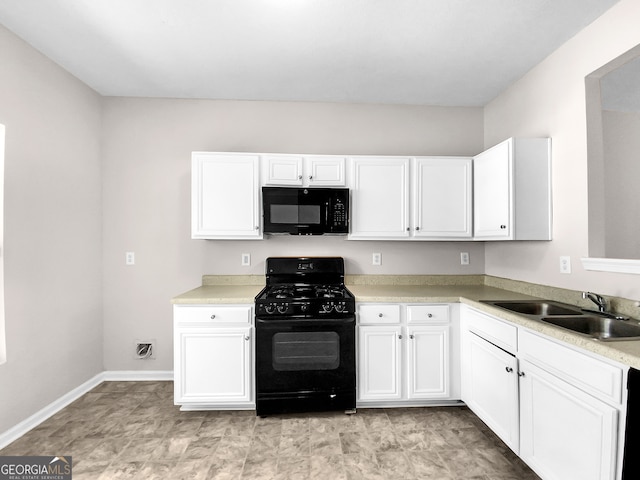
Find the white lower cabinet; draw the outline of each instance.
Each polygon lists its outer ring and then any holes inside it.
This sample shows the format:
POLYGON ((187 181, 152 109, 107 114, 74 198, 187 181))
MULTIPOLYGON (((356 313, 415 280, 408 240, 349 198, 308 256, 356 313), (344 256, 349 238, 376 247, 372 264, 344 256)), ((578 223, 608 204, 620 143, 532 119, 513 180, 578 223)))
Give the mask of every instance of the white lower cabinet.
POLYGON ((519 430, 518 369, 517 360, 515 356, 499 348, 473 333, 467 332, 466 344, 463 348, 466 352, 467 357, 466 370, 463 370, 463 399, 467 404, 514 452, 518 454, 519 430))
POLYGON ((358 366, 358 399, 363 401, 370 400, 382 401, 389 400, 398 400, 402 399, 401 380, 401 354, 402 328, 398 326, 360 326, 358 337, 359 341, 358 366))
POLYGON ((374 404, 386 405, 417 404, 432 400, 451 400, 451 330, 449 314, 449 305, 421 305, 375 304, 358 305, 358 403, 364 406, 374 404), (416 319, 426 309, 434 312, 425 314, 424 320, 416 319))
POLYGON ((188 306, 176 305, 174 309, 174 404, 182 405, 182 409, 225 408, 254 408, 252 350, 253 340, 252 305, 234 306, 210 306, 192 305, 188 306))
POLYGON ((407 343, 407 399, 424 399, 445 398, 449 397, 449 378, 450 360, 449 347, 450 337, 449 333, 450 327, 446 325, 436 326, 413 326, 407 327, 408 336, 407 343))
POLYGON ((534 365, 526 361, 521 361, 520 368, 522 372, 520 383, 521 432, 520 447, 520 457, 545 480, 600 480, 616 478, 616 465, 618 422, 618 410, 534 365))
POLYGON ((625 367, 500 320, 482 312, 464 306, 461 314, 462 376, 462 399, 515 453, 545 480, 612 480, 621 478, 621 468, 618 459, 625 426, 624 385, 625 367))

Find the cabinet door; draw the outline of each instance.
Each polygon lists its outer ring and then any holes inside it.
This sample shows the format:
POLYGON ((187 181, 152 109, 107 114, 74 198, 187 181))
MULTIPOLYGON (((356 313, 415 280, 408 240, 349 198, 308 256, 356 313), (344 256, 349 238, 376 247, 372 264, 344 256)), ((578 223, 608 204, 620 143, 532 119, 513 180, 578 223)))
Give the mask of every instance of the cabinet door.
POLYGON ((472 234, 472 158, 452 157, 439 157, 437 158, 420 158, 416 160, 416 166, 414 174, 414 209, 413 232, 416 237, 447 238, 470 238, 472 234))
POLYGON ((175 404, 182 404, 241 405, 252 401, 251 327, 247 328, 176 328, 175 349, 176 353, 174 369, 175 379, 175 404))
POLYGON ((480 239, 486 238, 497 239, 512 239, 513 184, 512 179, 513 160, 512 155, 512 138, 474 157, 473 162, 474 216, 474 237, 480 239))
POLYGON ((574 387, 532 364, 523 360, 520 367, 523 374, 520 381, 521 397, 521 458, 542 477, 549 480, 610 480, 615 478, 616 464, 616 448, 617 414, 616 409, 574 387))
POLYGON ((192 239, 239 238, 257 239, 262 238, 260 227, 259 182, 259 157, 252 155, 215 154, 201 153, 192 155, 192 239))
POLYGON ((396 400, 401 398, 401 326, 359 326, 358 360, 358 400, 396 400))
POLYGON ((450 367, 449 326, 416 326, 408 328, 407 350, 408 380, 408 398, 415 399, 449 398, 449 373, 450 367))
POLYGON ((464 331, 464 353, 462 369, 462 398, 472 411, 492 429, 514 452, 518 453, 519 426, 518 421, 518 380, 517 359, 512 355, 470 332, 464 331))
POLYGON ((325 156, 327 157, 310 157, 306 158, 305 175, 307 176, 306 180, 310 186, 346 186, 345 169, 345 157, 325 156))
POLYGON ((359 157, 352 160, 351 221, 351 227, 350 238, 400 238, 409 236, 409 166, 410 162, 408 158, 359 157))
POLYGON ((301 186, 303 183, 303 157, 299 156, 290 156, 286 155, 280 156, 263 156, 266 163, 266 175, 265 184, 272 185, 292 185, 301 186))

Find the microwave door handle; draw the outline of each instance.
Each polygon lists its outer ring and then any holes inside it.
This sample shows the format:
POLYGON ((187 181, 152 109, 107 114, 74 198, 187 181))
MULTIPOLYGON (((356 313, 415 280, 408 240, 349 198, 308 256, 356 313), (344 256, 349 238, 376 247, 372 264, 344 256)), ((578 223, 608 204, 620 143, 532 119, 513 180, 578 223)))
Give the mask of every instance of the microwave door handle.
POLYGON ((326 227, 330 227, 329 218, 332 205, 331 204, 331 200, 327 201, 325 211, 325 225, 326 227))

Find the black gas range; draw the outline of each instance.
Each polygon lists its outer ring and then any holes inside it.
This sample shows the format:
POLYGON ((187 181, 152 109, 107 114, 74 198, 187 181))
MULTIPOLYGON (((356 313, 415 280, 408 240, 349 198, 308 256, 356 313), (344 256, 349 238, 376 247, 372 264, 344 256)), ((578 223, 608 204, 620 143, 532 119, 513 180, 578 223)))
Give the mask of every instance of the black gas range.
POLYGON ((340 257, 269 257, 266 262, 266 286, 256 297, 256 413, 261 416, 278 413, 331 410, 355 411, 355 297, 344 285, 344 260, 340 257))
POLYGON ((344 285, 344 266, 343 259, 339 257, 296 258, 280 257, 272 257, 267 259, 266 276, 266 287, 256 296, 256 315, 265 318, 287 317, 292 318, 311 318, 319 315, 323 318, 347 316, 354 314, 355 302, 354 296, 344 285))

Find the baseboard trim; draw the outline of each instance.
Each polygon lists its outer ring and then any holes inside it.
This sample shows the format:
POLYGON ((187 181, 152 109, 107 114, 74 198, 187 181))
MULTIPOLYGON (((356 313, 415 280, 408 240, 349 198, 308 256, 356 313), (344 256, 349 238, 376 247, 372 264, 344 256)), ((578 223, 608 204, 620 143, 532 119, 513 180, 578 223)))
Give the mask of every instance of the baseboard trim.
POLYGON ((173 371, 103 371, 104 378, 103 381, 173 381, 173 371))
POLYGON ((58 412, 97 386, 105 381, 169 381, 173 380, 173 371, 106 371, 98 374, 59 398, 18 424, 6 431, 0 434, 0 449, 2 449, 58 412))

